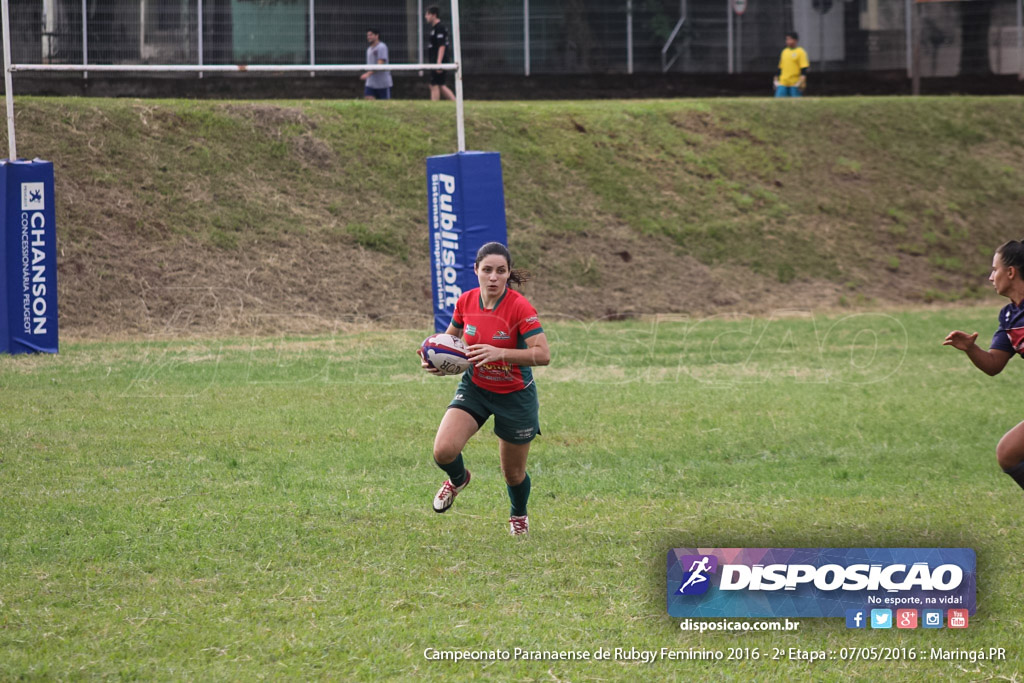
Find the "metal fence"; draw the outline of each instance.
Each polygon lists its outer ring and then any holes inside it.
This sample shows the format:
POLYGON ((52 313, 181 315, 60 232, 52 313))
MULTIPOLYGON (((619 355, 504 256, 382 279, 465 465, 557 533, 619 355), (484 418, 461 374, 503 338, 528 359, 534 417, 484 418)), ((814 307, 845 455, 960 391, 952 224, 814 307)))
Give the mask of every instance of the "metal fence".
MULTIPOLYGON (((775 70, 785 31, 797 30, 815 71, 910 70, 916 61, 923 77, 980 73, 1021 73, 1024 63, 1021 0, 966 0, 915 4, 907 0, 627 0, 593 2, 540 0, 461 0, 464 70, 468 74, 591 74, 652 72, 721 73, 766 72, 775 70)), ((387 0, 352 2, 337 0, 11 0, 13 61, 24 64, 355 64, 364 62, 366 28, 378 28, 388 46, 393 64, 422 62, 426 29, 422 20, 423 0, 387 0)))

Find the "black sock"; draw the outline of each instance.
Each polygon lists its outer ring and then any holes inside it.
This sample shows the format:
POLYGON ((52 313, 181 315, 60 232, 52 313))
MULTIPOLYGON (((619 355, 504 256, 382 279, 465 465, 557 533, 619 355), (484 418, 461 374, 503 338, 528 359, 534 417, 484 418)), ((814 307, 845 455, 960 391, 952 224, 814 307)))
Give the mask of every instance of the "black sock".
POLYGON ((447 464, 436 463, 448 475, 453 485, 457 487, 462 485, 465 481, 467 474, 466 469, 464 465, 462 453, 460 453, 453 461, 447 464))
POLYGON ((1022 488, 1024 488, 1024 462, 1022 462, 1017 465, 1009 469, 1004 469, 1004 472, 1008 475, 1022 488))
POLYGON ((527 515, 527 503, 530 493, 531 484, 529 474, 527 473, 521 483, 515 486, 506 485, 511 503, 510 516, 523 516, 527 515))

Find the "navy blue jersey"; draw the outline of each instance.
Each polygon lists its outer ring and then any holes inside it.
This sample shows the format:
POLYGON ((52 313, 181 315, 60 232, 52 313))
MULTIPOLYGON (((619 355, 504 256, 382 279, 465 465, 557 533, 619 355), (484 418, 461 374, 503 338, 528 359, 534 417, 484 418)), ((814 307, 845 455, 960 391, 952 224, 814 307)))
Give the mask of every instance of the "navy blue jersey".
POLYGON ((1024 355, 1024 305, 1018 307, 1012 301, 1001 309, 999 316, 999 328, 993 336, 990 348, 1002 350, 1011 353, 1019 353, 1024 355))

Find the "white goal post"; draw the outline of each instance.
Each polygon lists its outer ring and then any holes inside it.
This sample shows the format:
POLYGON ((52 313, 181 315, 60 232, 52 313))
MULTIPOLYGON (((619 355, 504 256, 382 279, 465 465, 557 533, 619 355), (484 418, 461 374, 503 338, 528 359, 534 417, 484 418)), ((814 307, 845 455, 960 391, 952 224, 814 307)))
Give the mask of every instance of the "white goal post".
POLYGON ((277 65, 255 64, 219 65, 122 64, 112 65, 90 64, 81 63, 77 64, 12 64, 10 30, 9 0, 0 0, 4 49, 4 79, 9 155, 10 160, 17 159, 13 94, 13 73, 20 72, 121 72, 199 73, 249 73, 328 72, 362 72, 375 70, 404 71, 442 70, 455 72, 456 122, 458 152, 466 151, 465 137, 459 0, 451 0, 453 62, 440 64, 421 63, 411 64, 388 64, 385 68, 375 69, 372 65, 360 64, 313 64, 277 65))

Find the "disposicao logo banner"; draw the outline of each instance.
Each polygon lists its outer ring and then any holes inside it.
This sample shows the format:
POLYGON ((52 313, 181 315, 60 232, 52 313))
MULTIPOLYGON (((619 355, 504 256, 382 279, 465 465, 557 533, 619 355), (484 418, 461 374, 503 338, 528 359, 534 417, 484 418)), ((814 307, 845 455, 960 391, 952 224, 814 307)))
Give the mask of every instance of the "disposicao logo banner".
POLYGON ((970 548, 677 548, 669 551, 667 561, 667 611, 672 617, 845 617, 848 609, 904 608, 965 609, 973 615, 976 608, 976 555, 970 548))

